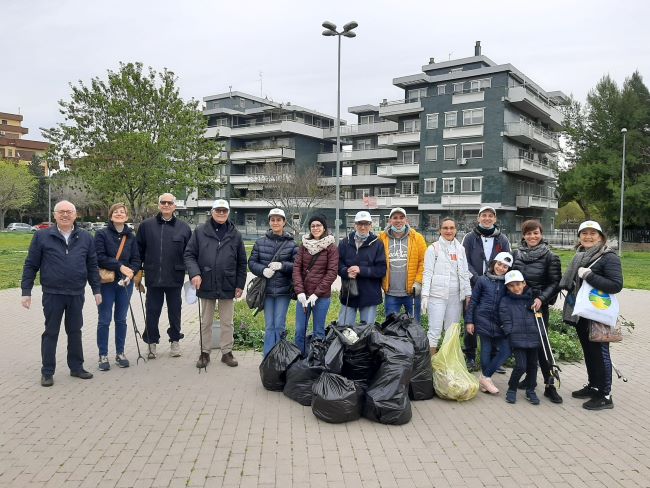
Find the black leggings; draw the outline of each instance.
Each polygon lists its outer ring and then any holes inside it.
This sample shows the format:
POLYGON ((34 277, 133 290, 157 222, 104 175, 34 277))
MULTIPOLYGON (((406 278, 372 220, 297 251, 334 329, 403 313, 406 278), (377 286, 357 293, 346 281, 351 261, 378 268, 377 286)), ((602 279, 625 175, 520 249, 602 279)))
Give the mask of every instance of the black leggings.
POLYGON ((598 343, 589 341, 589 320, 581 318, 576 326, 576 330, 583 350, 588 376, 588 385, 597 389, 601 395, 609 395, 611 391, 612 375, 612 365, 609 350, 609 342, 598 343))

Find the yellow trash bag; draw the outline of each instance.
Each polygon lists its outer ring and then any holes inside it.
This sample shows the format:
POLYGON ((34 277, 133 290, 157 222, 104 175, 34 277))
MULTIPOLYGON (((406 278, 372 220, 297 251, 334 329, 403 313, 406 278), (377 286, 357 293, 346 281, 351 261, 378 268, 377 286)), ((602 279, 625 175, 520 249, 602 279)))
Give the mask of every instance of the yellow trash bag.
POLYGON ((468 371, 460 345, 460 324, 455 322, 445 333, 442 345, 437 353, 432 357, 433 379, 434 387, 437 395, 441 398, 459 401, 471 400, 477 393, 479 389, 478 379, 468 371))

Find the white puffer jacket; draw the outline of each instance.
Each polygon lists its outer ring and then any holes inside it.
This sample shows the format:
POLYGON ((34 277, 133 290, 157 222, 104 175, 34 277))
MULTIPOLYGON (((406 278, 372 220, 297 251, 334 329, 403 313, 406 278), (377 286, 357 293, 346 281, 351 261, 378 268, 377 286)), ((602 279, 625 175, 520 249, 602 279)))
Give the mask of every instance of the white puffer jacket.
POLYGON ((468 296, 471 296, 470 273, 468 268, 468 264, 464 248, 456 238, 451 243, 440 236, 440 239, 429 246, 425 254, 423 280, 422 295, 445 299, 449 299, 450 276, 452 268, 452 263, 448 251, 449 246, 453 243, 456 250, 458 266, 458 272, 459 292, 461 300, 468 296))

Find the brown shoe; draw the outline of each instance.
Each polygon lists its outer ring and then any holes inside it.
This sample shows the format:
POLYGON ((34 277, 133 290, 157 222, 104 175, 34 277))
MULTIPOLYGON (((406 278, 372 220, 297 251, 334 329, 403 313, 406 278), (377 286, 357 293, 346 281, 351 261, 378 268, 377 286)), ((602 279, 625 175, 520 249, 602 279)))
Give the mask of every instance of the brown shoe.
POLYGON ((196 364, 196 368, 202 369, 206 368, 210 361, 210 356, 208 353, 202 352, 196 364))
POLYGON ((231 352, 225 354, 221 356, 221 361, 230 367, 237 367, 238 363, 231 352))

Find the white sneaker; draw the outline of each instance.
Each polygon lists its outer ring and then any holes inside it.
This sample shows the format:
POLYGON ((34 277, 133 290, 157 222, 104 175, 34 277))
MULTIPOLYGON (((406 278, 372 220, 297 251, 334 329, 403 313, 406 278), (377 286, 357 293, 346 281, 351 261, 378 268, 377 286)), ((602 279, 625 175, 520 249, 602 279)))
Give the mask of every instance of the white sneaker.
POLYGON ((150 344, 148 344, 148 348, 149 350, 148 355, 148 359, 155 359, 156 357, 156 344, 154 343, 150 344))
POLYGON ((170 352, 170 356, 173 357, 179 357, 181 356, 180 345, 178 341, 172 341, 171 343, 170 352))

